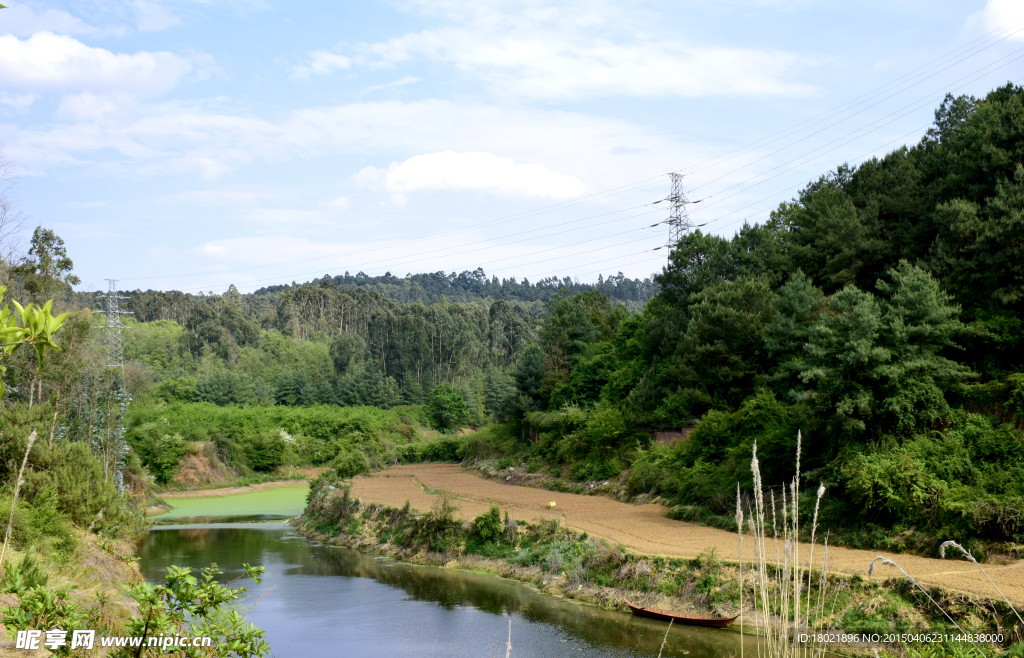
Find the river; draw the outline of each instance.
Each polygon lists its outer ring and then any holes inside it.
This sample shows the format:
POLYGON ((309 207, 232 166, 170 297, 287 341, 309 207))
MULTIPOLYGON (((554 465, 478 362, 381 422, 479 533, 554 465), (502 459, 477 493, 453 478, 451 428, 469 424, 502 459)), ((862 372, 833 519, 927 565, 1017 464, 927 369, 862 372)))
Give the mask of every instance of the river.
MULTIPOLYGON (((241 575, 243 562, 266 567, 267 573, 262 585, 250 588, 247 606, 271 589, 247 617, 266 631, 272 655, 282 657, 342 656, 354 658, 417 657, 483 658, 504 655, 511 620, 512 657, 578 657, 653 658, 658 655, 667 624, 571 602, 541 593, 523 584, 491 576, 441 568, 410 565, 344 548, 323 545, 303 538, 282 520, 254 522, 250 519, 297 514, 301 509, 301 496, 288 488, 261 492, 255 501, 241 499, 254 494, 217 498, 198 498, 169 501, 181 507, 155 519, 159 522, 189 521, 172 525, 157 525, 149 532, 140 549, 142 575, 153 582, 161 579, 167 565, 201 568, 215 561, 228 579, 241 575)), ((716 658, 739 654, 739 634, 728 631, 675 625, 670 631, 662 655, 668 657, 716 658)))

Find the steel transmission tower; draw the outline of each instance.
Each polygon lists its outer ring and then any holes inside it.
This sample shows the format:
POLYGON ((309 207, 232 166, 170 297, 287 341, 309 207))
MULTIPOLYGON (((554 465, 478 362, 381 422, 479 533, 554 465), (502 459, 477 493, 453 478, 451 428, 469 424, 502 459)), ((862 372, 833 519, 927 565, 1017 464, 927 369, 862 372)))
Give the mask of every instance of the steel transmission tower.
POLYGON ((119 309, 119 299, 126 299, 117 292, 117 279, 107 279, 109 288, 106 298, 106 322, 100 329, 104 329, 107 352, 107 365, 111 373, 105 390, 100 396, 92 447, 95 454, 101 458, 104 464, 105 475, 111 475, 118 490, 123 494, 126 490, 123 478, 123 471, 129 448, 125 439, 125 419, 130 399, 125 387, 124 365, 121 332, 125 328, 120 317, 129 314, 119 309))
POLYGON ((123 376, 124 369, 121 330, 125 328, 119 316, 127 314, 119 310, 119 300, 126 298, 117 294, 117 279, 107 279, 109 286, 109 290, 106 296, 106 322, 102 328, 105 332, 105 344, 107 348, 107 366, 113 368, 119 368, 123 376))
POLYGON ((675 172, 669 174, 671 181, 671 194, 665 199, 671 202, 668 224, 670 228, 669 247, 674 247, 686 233, 692 229, 692 224, 688 216, 686 206, 690 203, 683 191, 683 175, 675 172))

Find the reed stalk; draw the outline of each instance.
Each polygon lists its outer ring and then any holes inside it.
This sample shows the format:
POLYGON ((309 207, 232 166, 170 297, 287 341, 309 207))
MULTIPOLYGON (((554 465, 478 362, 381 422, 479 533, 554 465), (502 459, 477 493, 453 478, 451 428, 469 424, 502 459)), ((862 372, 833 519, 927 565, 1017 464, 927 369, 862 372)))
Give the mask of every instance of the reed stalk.
POLYGON ((955 541, 950 540, 943 543, 940 547, 940 557, 945 560, 947 548, 954 548, 958 550, 983 573, 995 589, 1007 604, 1024 627, 1024 620, 1013 605, 981 565, 977 561, 969 551, 955 541))
POLYGON ((744 516, 742 508, 742 501, 739 483, 737 483, 736 517, 735 517, 737 525, 738 543, 739 592, 740 644, 741 658, 744 658, 743 627, 743 596, 744 590, 743 567, 743 524, 744 516))
MULTIPOLYGON (((806 562, 802 558, 800 540, 800 504, 802 436, 797 433, 796 474, 782 489, 780 501, 771 490, 767 502, 755 443, 750 467, 754 482, 752 518, 748 519, 748 527, 754 543, 753 583, 754 587, 754 605, 763 632, 758 643, 758 655, 773 658, 796 658, 800 656, 823 656, 826 647, 798 644, 797 636, 805 628, 812 634, 824 618, 828 600, 831 596, 828 585, 828 557, 827 542, 819 574, 817 593, 814 586, 815 554, 820 503, 825 493, 823 484, 818 487, 810 535, 811 540, 806 562), (774 570, 770 579, 769 572, 770 551, 774 551, 774 570), (769 510, 771 515, 769 540, 769 510)), ((740 573, 742 614, 742 524, 743 518, 742 501, 738 490, 736 515, 741 561, 740 573)))
MULTIPOLYGON (((961 627, 949 614, 949 613, 938 604, 921 584, 900 565, 894 561, 883 556, 878 556, 870 563, 868 573, 870 578, 873 574, 876 563, 896 568, 920 590, 928 599, 957 629, 963 635, 967 634, 961 627)), ((984 653, 973 644, 971 646, 979 655, 984 657, 984 653)))
POLYGON ((23 478, 30 452, 38 435, 34 429, 29 436, 27 445, 14 490, 11 509, 2 550, 0 550, 0 574, 4 573, 2 571, 8 545, 12 531, 14 513, 20 489, 23 483, 23 478))
POLYGON ((674 619, 670 619, 670 622, 665 634, 659 650, 658 658, 662 658, 662 653, 666 644, 668 635, 674 621, 674 619))

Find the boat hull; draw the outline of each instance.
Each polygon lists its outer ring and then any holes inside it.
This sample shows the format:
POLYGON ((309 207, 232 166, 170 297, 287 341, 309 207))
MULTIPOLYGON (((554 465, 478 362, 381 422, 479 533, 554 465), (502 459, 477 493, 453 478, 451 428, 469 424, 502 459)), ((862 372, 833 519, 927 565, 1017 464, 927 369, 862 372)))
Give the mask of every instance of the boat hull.
POLYGON ((728 618, 677 612, 656 608, 639 606, 626 602, 634 615, 684 624, 718 628, 726 627, 738 618, 738 614, 728 618))

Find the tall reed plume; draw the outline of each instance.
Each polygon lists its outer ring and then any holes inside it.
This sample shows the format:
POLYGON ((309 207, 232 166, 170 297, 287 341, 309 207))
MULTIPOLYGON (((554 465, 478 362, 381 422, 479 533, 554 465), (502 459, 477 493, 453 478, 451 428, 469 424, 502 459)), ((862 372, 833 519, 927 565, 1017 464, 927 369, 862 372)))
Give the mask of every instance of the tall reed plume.
MULTIPOLYGON (((801 559, 800 530, 800 500, 802 435, 797 433, 796 474, 789 484, 782 488, 781 503, 777 501, 773 490, 767 503, 755 442, 751 465, 754 484, 751 518, 746 522, 754 543, 754 556, 752 580, 754 591, 754 606, 762 633, 759 638, 758 655, 775 658, 795 658, 805 656, 824 656, 826 647, 796 641, 800 633, 816 633, 826 617, 826 606, 836 599, 828 587, 828 550, 826 541, 821 565, 817 570, 817 590, 814 586, 815 567, 814 560, 820 502, 825 493, 824 484, 818 488, 810 535, 811 542, 806 562, 801 559)), ((736 517, 740 551, 740 607, 742 616, 744 583, 742 567, 743 516, 742 499, 738 489, 736 517)))

